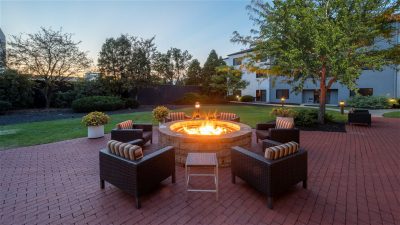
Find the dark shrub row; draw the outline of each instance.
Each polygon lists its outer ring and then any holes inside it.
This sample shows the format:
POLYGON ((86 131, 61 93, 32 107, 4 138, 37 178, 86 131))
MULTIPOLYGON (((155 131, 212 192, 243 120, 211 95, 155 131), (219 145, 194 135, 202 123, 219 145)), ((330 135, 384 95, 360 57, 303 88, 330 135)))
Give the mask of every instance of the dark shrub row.
POLYGON ((83 112, 102 111, 111 111, 121 109, 125 107, 125 102, 119 98, 118 97, 110 96, 91 96, 89 97, 84 97, 73 101, 72 104, 72 109, 76 112, 83 112))

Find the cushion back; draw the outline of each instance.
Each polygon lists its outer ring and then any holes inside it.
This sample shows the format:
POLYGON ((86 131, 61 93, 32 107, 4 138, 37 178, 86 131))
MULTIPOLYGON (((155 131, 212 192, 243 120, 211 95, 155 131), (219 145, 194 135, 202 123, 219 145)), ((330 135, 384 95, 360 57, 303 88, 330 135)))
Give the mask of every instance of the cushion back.
POLYGON ((171 112, 169 113, 169 117, 172 121, 179 120, 184 120, 185 118, 185 113, 183 112, 171 112))
POLYGON ((133 124, 132 120, 128 120, 123 122, 122 122, 118 124, 117 125, 117 129, 131 129, 133 128, 133 124))
POLYGON ((271 147, 265 149, 265 155, 264 155, 266 159, 273 160, 279 159, 289 155, 295 153, 299 150, 299 144, 295 142, 289 142, 284 144, 271 147))
POLYGON ((223 120, 231 120, 237 117, 235 113, 233 113, 221 112, 220 115, 220 119, 223 120))
POLYGON ((281 129, 290 129, 294 128, 294 118, 292 117, 277 117, 276 120, 276 128, 281 129))
POLYGON ((107 148, 108 148, 110 152, 121 157, 131 160, 137 160, 143 158, 143 151, 141 147, 136 145, 133 145, 126 143, 119 142, 114 140, 110 140, 107 144, 107 148))

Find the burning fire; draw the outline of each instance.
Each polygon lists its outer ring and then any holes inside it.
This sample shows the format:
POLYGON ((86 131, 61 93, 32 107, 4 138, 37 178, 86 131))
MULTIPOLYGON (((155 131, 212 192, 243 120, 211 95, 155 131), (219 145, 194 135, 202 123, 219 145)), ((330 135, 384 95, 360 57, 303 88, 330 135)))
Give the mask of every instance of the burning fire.
POLYGON ((189 127, 187 126, 183 127, 184 132, 191 135, 219 135, 227 133, 229 131, 225 128, 220 126, 218 126, 215 122, 209 120, 205 121, 199 126, 193 127, 189 127))

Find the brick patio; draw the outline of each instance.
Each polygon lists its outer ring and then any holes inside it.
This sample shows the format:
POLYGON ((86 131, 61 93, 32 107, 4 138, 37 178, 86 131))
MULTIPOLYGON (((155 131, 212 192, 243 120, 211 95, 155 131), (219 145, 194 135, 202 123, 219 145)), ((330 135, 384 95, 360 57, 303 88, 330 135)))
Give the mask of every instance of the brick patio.
MULTIPOLYGON (((108 183, 103 191, 99 187, 98 150, 103 147, 109 137, 97 140, 90 140, 83 138, 49 144, 4 151, 0 152, 0 224, 145 224, 400 224, 400 119, 374 118, 372 128, 361 126, 347 126, 347 133, 323 132, 301 132, 301 145, 309 151, 309 173, 308 190, 302 189, 300 184, 275 201, 274 210, 267 209, 265 198, 238 178, 236 186, 230 183, 230 168, 220 170, 220 199, 217 203, 212 193, 185 193, 183 168, 177 166, 177 183, 172 185, 170 179, 163 182, 162 187, 155 192, 143 198, 142 209, 136 210, 133 198, 108 183)), ((207 185, 208 180, 199 180, 203 185, 207 185)))

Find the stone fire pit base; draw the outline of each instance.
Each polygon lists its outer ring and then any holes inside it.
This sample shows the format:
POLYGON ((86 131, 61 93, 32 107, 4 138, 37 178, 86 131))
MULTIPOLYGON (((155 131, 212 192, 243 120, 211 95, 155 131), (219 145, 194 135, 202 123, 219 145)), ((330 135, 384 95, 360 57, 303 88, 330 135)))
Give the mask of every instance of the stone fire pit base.
POLYGON ((240 146, 249 148, 251 145, 251 128, 247 125, 240 123, 228 121, 215 121, 221 125, 230 127, 234 130, 230 133, 216 136, 189 135, 177 132, 173 130, 175 128, 187 124, 193 125, 193 123, 199 123, 204 122, 201 120, 192 120, 188 121, 175 121, 164 124, 166 126, 159 127, 159 142, 161 146, 175 146, 175 159, 177 164, 184 165, 186 161, 187 154, 190 152, 203 152, 207 153, 216 152, 220 168, 221 167, 229 167, 231 163, 231 158, 230 154, 232 146, 240 146))

